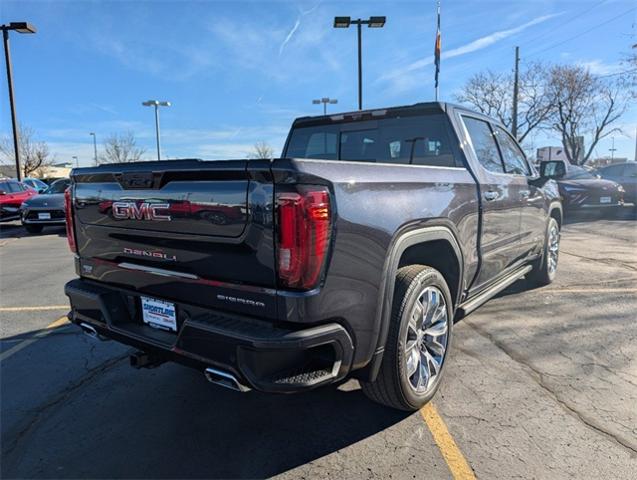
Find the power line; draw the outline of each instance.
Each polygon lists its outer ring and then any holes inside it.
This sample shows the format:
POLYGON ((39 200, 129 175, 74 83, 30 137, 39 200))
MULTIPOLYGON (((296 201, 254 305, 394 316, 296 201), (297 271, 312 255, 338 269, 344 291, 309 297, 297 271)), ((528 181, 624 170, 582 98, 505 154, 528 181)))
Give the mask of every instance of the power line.
MULTIPOLYGON (((591 7, 571 17, 567 20, 561 23, 560 26, 561 27, 570 23, 586 14, 600 6, 609 0, 602 0, 591 7)), ((525 42, 525 45, 529 45, 534 44, 538 40, 544 39, 547 35, 543 34, 525 42)))
POLYGON ((637 8, 634 7, 622 13, 592 27, 586 30, 564 40, 549 46, 541 50, 529 54, 526 58, 532 57, 561 45, 586 34, 617 19, 635 11, 637 8))

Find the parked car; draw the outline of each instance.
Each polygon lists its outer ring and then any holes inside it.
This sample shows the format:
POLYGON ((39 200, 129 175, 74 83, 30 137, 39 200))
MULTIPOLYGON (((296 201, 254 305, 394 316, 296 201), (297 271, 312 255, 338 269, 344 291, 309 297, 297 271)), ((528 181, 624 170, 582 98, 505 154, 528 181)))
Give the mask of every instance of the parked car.
POLYGON ((116 164, 74 169, 66 197, 68 239, 79 277, 64 286, 71 303, 70 319, 92 337, 111 338, 140 350, 130 357, 133 367, 154 367, 169 359, 198 369, 213 383, 239 391, 299 392, 355 376, 370 399, 402 410, 416 410, 431 399, 440 384, 451 345, 454 319, 467 314, 524 275, 530 285, 546 285, 556 277, 562 216, 556 183, 540 177, 502 124, 483 115, 450 104, 428 103, 409 106, 296 119, 280 159, 217 161, 185 160, 116 164), (231 208, 231 221, 215 222, 191 208, 192 204, 231 208))
POLYGON ((16 180, 8 178, 0 179, 0 221, 8 221, 15 220, 20 218, 20 205, 26 200, 36 195, 36 190, 25 184, 16 180))
POLYGON ((28 177, 23 179, 23 183, 27 184, 29 186, 34 189, 39 193, 41 193, 46 190, 49 186, 48 184, 39 179, 30 177, 28 177))
POLYGON ((70 178, 58 180, 54 182, 41 194, 32 197, 25 201, 21 205, 21 217, 22 223, 27 231, 33 234, 41 232, 45 226, 55 226, 64 225, 65 221, 64 198, 64 193, 70 184, 70 178))
POLYGON ((591 209, 600 209, 612 207, 623 207, 624 199, 624 188, 618 183, 603 179, 594 173, 578 166, 570 165, 566 170, 563 162, 546 161, 541 163, 541 170, 545 176, 555 179, 557 182, 564 209, 568 210, 591 209))
POLYGON ((621 185, 624 189, 624 201, 633 204, 633 206, 637 207, 637 162, 626 162, 624 163, 614 164, 603 167, 597 170, 597 172, 602 178, 613 181, 621 185))

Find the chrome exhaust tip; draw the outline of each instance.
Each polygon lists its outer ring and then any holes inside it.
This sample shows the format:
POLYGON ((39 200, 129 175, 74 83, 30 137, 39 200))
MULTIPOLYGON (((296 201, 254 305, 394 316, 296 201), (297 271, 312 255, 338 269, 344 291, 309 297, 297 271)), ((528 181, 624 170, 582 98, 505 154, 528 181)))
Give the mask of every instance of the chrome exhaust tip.
POLYGON ((80 323, 79 326, 82 329, 83 333, 92 338, 92 339, 96 339, 101 341, 105 341, 110 340, 98 333, 96 329, 91 325, 87 323, 80 323))
POLYGON ((204 374, 207 380, 211 383, 240 392, 246 392, 251 391, 249 387, 243 384, 233 375, 229 373, 209 367, 205 369, 204 374))

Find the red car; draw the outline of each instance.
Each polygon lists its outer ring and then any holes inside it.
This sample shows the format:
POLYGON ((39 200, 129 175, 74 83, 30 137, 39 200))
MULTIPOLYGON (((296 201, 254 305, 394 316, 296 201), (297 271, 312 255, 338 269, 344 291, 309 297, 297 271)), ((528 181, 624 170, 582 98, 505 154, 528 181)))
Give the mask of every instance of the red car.
POLYGON ((37 195, 37 191, 23 183, 12 179, 0 179, 0 221, 8 221, 20 218, 20 208, 22 203, 33 196, 37 195))

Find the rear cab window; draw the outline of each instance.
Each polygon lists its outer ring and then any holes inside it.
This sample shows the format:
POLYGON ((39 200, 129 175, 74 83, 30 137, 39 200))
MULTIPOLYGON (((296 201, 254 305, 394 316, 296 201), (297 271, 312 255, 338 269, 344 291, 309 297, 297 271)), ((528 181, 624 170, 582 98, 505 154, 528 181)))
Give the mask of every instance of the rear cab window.
POLYGON ((359 121, 345 121, 320 125, 294 127, 284 156, 291 158, 300 158, 414 165, 420 165, 446 167, 461 167, 462 163, 454 147, 455 138, 451 132, 448 117, 442 113, 425 114, 359 121))

